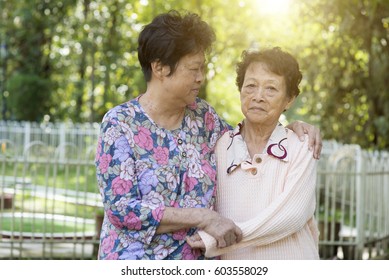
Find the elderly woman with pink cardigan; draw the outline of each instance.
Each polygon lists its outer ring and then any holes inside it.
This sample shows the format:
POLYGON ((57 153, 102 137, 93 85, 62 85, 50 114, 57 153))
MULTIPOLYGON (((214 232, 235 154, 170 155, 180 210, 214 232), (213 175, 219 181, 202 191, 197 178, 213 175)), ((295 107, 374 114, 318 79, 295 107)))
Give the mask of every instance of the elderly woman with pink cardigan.
POLYGON ((221 215, 231 219, 240 227, 243 233, 243 240, 229 247, 219 248, 215 239, 203 231, 187 240, 191 246, 205 249, 205 257, 219 256, 223 259, 266 259, 270 260, 285 259, 319 259, 318 248, 318 232, 314 214, 316 204, 315 197, 316 170, 317 162, 308 146, 308 141, 301 142, 295 133, 281 125, 278 120, 282 113, 290 107, 300 92, 298 86, 302 78, 297 61, 288 53, 277 48, 260 51, 245 51, 242 56, 242 60, 237 67, 237 84, 240 91, 241 108, 245 118, 233 131, 226 132, 218 141, 216 148, 218 183, 216 202, 216 209, 221 215))

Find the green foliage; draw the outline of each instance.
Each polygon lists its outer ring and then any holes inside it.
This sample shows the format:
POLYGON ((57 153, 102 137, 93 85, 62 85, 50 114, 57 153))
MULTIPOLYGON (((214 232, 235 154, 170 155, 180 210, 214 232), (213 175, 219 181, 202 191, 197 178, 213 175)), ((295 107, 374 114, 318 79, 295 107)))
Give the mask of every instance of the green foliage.
POLYGON ((47 113, 50 108, 51 102, 52 82, 48 79, 43 78, 34 74, 14 74, 8 82, 7 88, 10 93, 9 101, 11 113, 15 118, 24 120, 37 121, 41 121, 43 116, 47 113))
POLYGON ((208 69, 207 80, 201 96, 207 99, 228 122, 234 125, 242 119, 238 90, 235 84, 235 65, 244 49, 271 46, 280 46, 294 54, 299 60, 303 74, 302 91, 295 104, 286 114, 287 121, 298 119, 312 123, 320 127, 324 137, 346 143, 356 143, 365 148, 388 149, 389 115, 389 2, 385 0, 312 0, 308 1, 298 0, 289 1, 288 9, 269 12, 265 6, 279 2, 267 0, 198 0, 194 1, 162 0, 129 1, 115 0, 24 0, 18 1, 0 0, 0 45, 6 46, 6 54, 0 52, 0 77, 1 105, 7 109, 6 118, 40 120, 46 115, 52 120, 71 120, 77 122, 99 122, 106 111, 115 105, 137 96, 146 89, 137 58, 137 37, 143 25, 149 22, 157 14, 171 9, 188 10, 199 14, 214 27, 218 39, 208 58, 208 69), (32 104, 36 112, 23 112, 25 103, 32 104), (26 89, 25 80, 34 91, 26 89))
POLYGON ((381 0, 367 1, 348 0, 344 1, 316 1, 305 2, 301 6, 300 17, 303 21, 300 25, 300 32, 307 32, 310 36, 309 40, 305 40, 299 45, 301 63, 306 72, 303 89, 305 96, 302 100, 300 114, 309 116, 308 121, 319 123, 325 138, 333 138, 345 143, 356 143, 365 148, 371 148, 388 149, 389 94, 389 30, 388 26, 389 14, 389 2, 381 0), (303 26, 303 22, 311 22, 311 27, 303 26))

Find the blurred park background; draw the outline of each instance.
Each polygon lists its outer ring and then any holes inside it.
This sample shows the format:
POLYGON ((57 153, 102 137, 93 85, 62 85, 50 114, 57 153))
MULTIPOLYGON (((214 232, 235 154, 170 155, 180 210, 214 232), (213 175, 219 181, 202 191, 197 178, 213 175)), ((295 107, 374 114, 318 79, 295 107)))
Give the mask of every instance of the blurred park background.
POLYGON ((140 95, 146 88, 137 58, 137 37, 142 27, 158 14, 172 9, 196 12, 215 29, 217 40, 207 59, 207 78, 201 94, 230 124, 236 125, 241 119, 239 95, 235 82, 235 66, 243 49, 279 46, 295 55, 299 62, 303 75, 300 94, 294 107, 285 113, 283 121, 303 120, 320 128, 325 141, 318 182, 318 217, 327 222, 322 231, 322 258, 386 258, 388 253, 389 225, 388 221, 389 173, 389 0, 139 0, 0 0, 0 212, 0 258, 95 258, 98 224, 93 218, 99 214, 100 205, 94 172, 93 159, 98 125, 107 109, 140 95), (59 248, 59 255, 52 252, 59 248))

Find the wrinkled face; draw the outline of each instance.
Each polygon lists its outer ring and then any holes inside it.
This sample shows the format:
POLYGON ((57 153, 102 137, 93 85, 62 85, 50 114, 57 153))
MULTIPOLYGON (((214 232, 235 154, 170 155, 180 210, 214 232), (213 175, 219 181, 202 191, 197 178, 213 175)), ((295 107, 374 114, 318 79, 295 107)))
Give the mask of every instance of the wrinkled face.
POLYGON ((288 108, 292 105, 294 98, 290 98, 287 94, 285 80, 283 76, 280 76, 268 70, 267 66, 265 64, 258 62, 252 62, 246 70, 245 76, 240 95, 241 101, 241 108, 246 120, 254 124, 269 126, 277 124, 279 118, 284 110, 288 108))
MULTIPOLYGON (((199 52, 199 53, 187 55, 180 59, 176 67, 176 71, 170 76, 166 76, 164 79, 164 85, 167 93, 173 98, 177 101, 177 105, 181 105, 183 104, 188 105, 193 103, 198 95, 201 87, 204 81, 205 69, 205 58, 203 52, 199 52)), ((170 73, 170 69, 167 69, 165 73, 170 73)), ((163 66, 168 68, 168 66, 163 66)))

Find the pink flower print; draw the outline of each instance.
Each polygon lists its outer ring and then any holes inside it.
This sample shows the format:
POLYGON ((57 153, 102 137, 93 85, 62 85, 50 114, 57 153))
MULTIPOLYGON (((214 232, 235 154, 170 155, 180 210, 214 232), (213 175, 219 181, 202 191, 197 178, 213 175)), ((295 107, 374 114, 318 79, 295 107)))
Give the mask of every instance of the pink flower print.
POLYGON ((179 205, 177 201, 171 201, 170 204, 171 207, 176 207, 177 209, 179 205))
POLYGON ((215 181, 216 179, 216 172, 215 168, 213 168, 207 160, 203 160, 201 161, 202 165, 202 169, 206 175, 207 174, 210 177, 212 181, 215 181))
POLYGON ((181 230, 173 233, 173 238, 176 240, 184 240, 187 235, 187 231, 184 229, 185 230, 181 230))
POLYGON ((151 132, 146 128, 139 126, 138 129, 138 134, 134 136, 134 140, 136 144, 143 148, 147 150, 151 150, 153 147, 153 142, 151 136, 151 132))
POLYGON ((140 230, 142 225, 141 224, 141 220, 137 217, 135 213, 131 212, 126 216, 124 218, 124 222, 128 228, 128 229, 133 230, 131 229, 140 230))
POLYGON ((201 154, 204 155, 209 153, 211 149, 209 148, 207 143, 202 143, 201 146, 201 154))
POLYGON ((193 190, 195 186, 198 182, 196 178, 187 176, 185 179, 185 182, 186 192, 189 192, 193 190))
POLYGON ((107 236, 105 237, 104 238, 101 244, 101 249, 104 254, 107 254, 113 250, 115 244, 115 240, 116 240, 118 236, 115 231, 111 230, 107 236))
POLYGON ((183 245, 182 255, 182 259, 187 260, 196 260, 200 255, 200 250, 194 249, 192 249, 186 242, 184 246, 183 245))
POLYGON ((154 248, 153 252, 156 260, 161 260, 165 258, 166 258, 169 253, 169 248, 162 244, 161 244, 154 248))
POLYGON ((107 172, 109 165, 111 161, 112 157, 110 154, 104 154, 100 157, 99 166, 100 172, 103 174, 107 172))
POLYGON ((119 218, 115 215, 114 214, 112 211, 113 210, 108 210, 107 214, 108 218, 112 225, 113 225, 117 228, 119 228, 119 229, 123 227, 123 225, 119 218))
POLYGON ((158 164, 168 164, 169 151, 168 148, 164 147, 162 147, 158 146, 158 147, 153 149, 154 153, 154 156, 158 164))
POLYGON ((212 131, 215 127, 215 121, 214 117, 210 112, 206 112, 205 115, 205 125, 208 131, 212 131))
POLYGON ((101 142, 102 140, 100 136, 98 139, 98 142, 96 150, 95 161, 98 161, 100 159, 100 155, 102 150, 102 146, 101 142))
POLYGON ((193 103, 188 105, 188 108, 194 110, 196 110, 198 106, 197 102, 193 102, 193 103))
POLYGON ((132 187, 132 181, 124 180, 119 177, 116 177, 112 182, 112 186, 113 194, 116 195, 123 195, 129 192, 129 191, 132 187))
POLYGON ((152 214, 153 218, 159 222, 160 221, 161 221, 164 211, 163 212, 164 208, 165 207, 160 206, 162 207, 155 208, 157 209, 152 210, 152 214))
POLYGON ((111 253, 107 255, 105 259, 106 260, 117 260, 118 258, 118 253, 111 253))

